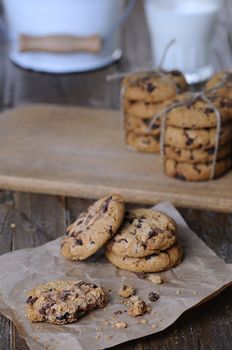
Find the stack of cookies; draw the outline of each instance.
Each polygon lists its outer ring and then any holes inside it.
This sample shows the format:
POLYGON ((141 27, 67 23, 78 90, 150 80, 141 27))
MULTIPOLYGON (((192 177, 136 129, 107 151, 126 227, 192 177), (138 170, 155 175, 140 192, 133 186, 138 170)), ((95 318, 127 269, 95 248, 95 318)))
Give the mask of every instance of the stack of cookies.
POLYGON ((157 272, 166 270, 180 263, 182 258, 182 251, 177 241, 177 230, 176 223, 165 214, 149 209, 137 209, 125 213, 125 203, 121 195, 117 194, 99 200, 87 209, 87 211, 81 214, 74 223, 67 228, 67 237, 63 238, 61 244, 61 253, 66 259, 77 261, 86 259, 95 253, 104 246, 106 246, 106 256, 110 262, 119 268, 135 272, 157 272))
POLYGON ((230 169, 232 164, 231 160, 232 132, 232 100, 214 94, 205 96, 201 94, 197 97, 189 93, 184 93, 177 98, 174 105, 167 111, 166 118, 166 124, 164 132, 164 170, 167 175, 183 180, 192 181, 204 181, 219 177, 230 169), (219 134, 217 134, 217 127, 218 125, 217 116, 219 116, 221 125, 219 134), (217 145, 217 138, 218 140, 218 148, 217 145), (216 156, 216 162, 214 162, 216 156))
POLYGON ((149 129, 150 122, 154 117, 171 103, 178 93, 187 90, 187 84, 183 75, 179 71, 165 72, 158 71, 156 72, 130 74, 122 81, 122 106, 124 118, 124 123, 126 142, 129 147, 141 152, 152 153, 158 153, 160 148, 159 142, 160 136, 160 122, 159 118, 154 123, 151 129, 149 129))
POLYGON ((116 235, 106 244, 106 256, 110 262, 119 268, 122 269, 134 272, 158 272, 166 270, 180 263, 182 256, 182 251, 177 241, 177 229, 176 224, 171 218, 164 214, 150 209, 137 209, 126 212, 123 222, 116 235))

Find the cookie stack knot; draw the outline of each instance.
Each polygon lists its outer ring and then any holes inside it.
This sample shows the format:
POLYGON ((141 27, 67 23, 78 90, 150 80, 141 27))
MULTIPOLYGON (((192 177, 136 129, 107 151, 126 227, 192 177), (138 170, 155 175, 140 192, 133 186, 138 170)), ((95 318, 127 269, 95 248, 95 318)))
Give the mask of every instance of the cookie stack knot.
POLYGON ((163 161, 164 170, 167 175, 181 180, 192 181, 205 181, 220 177, 230 169, 232 164, 231 160, 232 122, 232 102, 229 98, 220 96, 216 93, 217 89, 212 89, 198 94, 192 93, 183 93, 176 98, 172 105, 164 110, 162 116, 161 154, 163 161))
POLYGON ((140 72, 126 75, 122 82, 121 91, 121 109, 123 117, 125 133, 126 144, 131 148, 141 152, 152 153, 158 153, 160 149, 160 121, 158 117, 155 123, 153 123, 152 128, 148 128, 153 117, 170 104, 179 92, 185 91, 187 88, 187 84, 183 75, 177 71, 166 72, 162 71, 156 71, 152 72, 140 72))
POLYGON ((124 220, 117 233, 106 245, 106 256, 110 262, 119 268, 122 269, 134 272, 158 272, 166 270, 180 263, 182 258, 182 251, 180 246, 177 241, 177 227, 175 221, 163 213, 149 209, 135 209, 130 211, 126 212, 124 220))

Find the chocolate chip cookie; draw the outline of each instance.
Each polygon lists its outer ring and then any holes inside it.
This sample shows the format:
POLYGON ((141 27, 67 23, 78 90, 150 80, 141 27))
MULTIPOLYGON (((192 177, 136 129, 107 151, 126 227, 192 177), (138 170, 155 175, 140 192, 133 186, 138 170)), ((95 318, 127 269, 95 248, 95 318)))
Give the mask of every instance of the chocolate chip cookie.
POLYGON ((154 115, 155 115, 163 110, 169 105, 172 103, 173 99, 164 101, 159 103, 153 103, 141 101, 124 99, 123 104, 124 113, 127 114, 131 115, 138 118, 146 119, 150 119, 154 117, 154 115))
POLYGON ((160 134, 160 121, 157 122, 151 125, 153 126, 149 128, 151 121, 150 119, 144 119, 135 117, 131 115, 125 115, 124 120, 124 125, 126 130, 134 132, 136 134, 142 134, 144 135, 149 134, 155 136, 160 134))
POLYGON ((137 73, 129 75, 125 77, 122 83, 123 93, 123 97, 130 100, 137 100, 135 101, 141 100, 147 102, 159 103, 167 99, 173 98, 177 94, 177 89, 174 81, 167 76, 169 75, 161 74, 158 72, 150 72, 146 73, 137 73))
MULTIPOLYGON (((175 160, 178 162, 184 162, 194 164, 192 163, 207 162, 212 162, 214 158, 215 151, 215 147, 206 148, 192 149, 188 149, 180 148, 169 146, 165 146, 164 149, 164 153, 167 158, 170 158, 175 160)), ((232 154, 232 144, 229 143, 225 145, 220 147, 219 148, 217 154, 217 159, 219 160, 224 158, 232 154)))
POLYGON ((207 82, 205 87, 206 91, 212 89, 216 88, 215 95, 232 99, 232 72, 230 71, 223 71, 216 74, 207 82), (222 86, 219 85, 222 84, 222 86))
POLYGON ((159 138, 159 134, 155 136, 153 135, 148 134, 144 135, 134 134, 136 133, 130 131, 126 133, 126 143, 131 149, 146 153, 158 153, 160 149, 159 138))
MULTIPOLYGON (((178 162, 173 159, 166 158, 164 165, 165 173, 169 176, 176 178, 180 180, 193 181, 203 181, 210 180, 212 168, 212 162, 199 163, 191 164, 184 162, 178 162)), ((225 173, 231 168, 232 164, 231 156, 220 160, 217 160, 215 170, 215 174, 214 178, 219 177, 225 173)))
MULTIPOLYGON (((185 129, 169 126, 167 126, 165 130, 165 137, 164 135, 165 145, 171 146, 179 148, 189 149, 206 148, 210 148, 215 146, 216 128, 194 129, 185 129)), ((221 128, 219 140, 219 145, 221 146, 231 141, 232 129, 232 123, 230 123, 221 128)))
POLYGON ((98 250, 111 238, 113 237, 120 225, 124 217, 125 203, 121 195, 117 194, 112 195, 104 198, 97 201, 78 217, 76 221, 67 228, 67 237, 62 240, 61 245, 61 251, 64 257, 71 260, 83 260, 94 254, 98 250))
POLYGON ((117 255, 132 257, 143 257, 157 253, 170 247, 176 242, 176 235, 177 227, 175 221, 163 213, 149 209, 135 209, 130 211, 126 212, 125 217, 121 226, 116 235, 107 243, 106 248, 110 251, 117 255))
POLYGON ((93 309, 102 308, 106 306, 107 300, 104 290, 94 284, 82 281, 69 280, 71 281, 52 281, 31 290, 26 303, 26 308, 27 318, 32 322, 46 322, 59 325, 74 322, 83 316, 89 311, 93 309))
MULTIPOLYGON (((202 97, 194 98, 194 94, 188 93, 184 93, 184 94, 177 96, 173 103, 174 103, 173 107, 168 110, 167 115, 166 124, 172 126, 182 128, 200 129, 205 128, 211 128, 217 126, 217 121, 215 111, 206 100, 202 97)), ((232 121, 232 100, 231 100, 217 96, 206 96, 209 100, 215 107, 220 113, 221 121, 222 125, 232 121)))
POLYGON ((169 248, 165 251, 163 251, 158 254, 148 256, 141 258, 136 258, 124 256, 117 255, 113 252, 109 250, 106 251, 106 256, 111 263, 121 269, 126 270, 133 272, 143 272, 147 273, 154 272, 158 272, 166 270, 177 265, 181 262, 182 258, 182 248, 177 244, 175 244, 169 248))

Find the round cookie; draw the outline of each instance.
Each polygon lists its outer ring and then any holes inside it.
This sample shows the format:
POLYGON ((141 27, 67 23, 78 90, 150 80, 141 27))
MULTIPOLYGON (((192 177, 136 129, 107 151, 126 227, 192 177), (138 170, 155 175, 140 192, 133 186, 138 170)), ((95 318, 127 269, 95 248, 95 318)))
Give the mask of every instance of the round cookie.
MULTIPOLYGON (((216 115, 214 109, 204 100, 200 97, 194 100, 194 94, 188 93, 184 93, 176 98, 173 102, 175 104, 184 103, 184 105, 170 107, 170 109, 167 114, 166 124, 175 127, 197 129, 217 127, 217 122, 216 115)), ((208 96, 208 98, 212 103, 216 107, 220 113, 221 119, 221 123, 225 124, 232 121, 232 101, 228 99, 217 96, 208 96)))
POLYGON ((131 115, 138 118, 146 119, 150 119, 154 117, 154 115, 160 112, 173 102, 173 99, 167 100, 157 103, 153 103, 141 101, 132 100, 124 99, 123 104, 124 113, 127 114, 131 115))
POLYGON ((160 72, 148 72, 144 73, 139 73, 131 74, 125 77, 122 83, 123 97, 130 100, 137 100, 135 101, 141 100, 145 102, 151 102, 156 103, 172 98, 176 95, 177 91, 176 85, 173 80, 169 78, 166 74, 160 74, 160 72))
POLYGON ((173 245, 176 241, 176 236, 177 226, 173 219, 162 213, 151 209, 134 209, 126 213, 123 222, 115 236, 107 243, 106 248, 111 251, 116 255, 132 257, 143 257, 148 256, 166 249, 173 245))
POLYGON ((225 97, 231 99, 232 99, 232 72, 230 71, 224 71, 217 73, 207 82, 205 87, 206 91, 209 90, 216 88, 216 91, 213 91, 214 94, 218 96, 225 97), (219 85, 223 83, 224 82, 223 86, 220 87, 219 85))
MULTIPOLYGON (((164 163, 164 168, 165 172, 168 176, 176 178, 180 180, 189 181, 205 181, 210 180, 212 167, 212 162, 204 163, 199 163, 191 164, 183 162, 176 162, 175 160, 167 158, 164 163)), ((231 168, 232 164, 231 156, 223 159, 216 162, 215 173, 214 178, 218 178, 225 173, 231 168)))
POLYGON ((172 79, 174 82, 176 86, 177 90, 178 93, 182 93, 188 89, 188 85, 186 80, 184 76, 180 71, 176 70, 168 71, 163 71, 162 69, 162 72, 172 79))
POLYGON ((125 128, 127 131, 131 131, 137 134, 148 134, 153 135, 155 136, 160 134, 160 124, 158 120, 158 122, 153 124, 151 128, 149 128, 151 121, 150 119, 144 119, 135 117, 131 115, 125 115, 124 118, 124 124, 125 128))
POLYGON ((129 147, 129 148, 140 152, 149 153, 159 153, 160 148, 159 139, 159 135, 154 136, 152 135, 142 135, 136 134, 133 132, 127 132, 126 135, 126 143, 129 147))
POLYGON ((124 217, 125 207, 125 203, 121 195, 117 194, 112 195, 104 198, 97 201, 78 217, 76 221, 67 228, 67 235, 69 236, 64 238, 61 243, 61 251, 64 257, 71 260, 83 260, 94 254, 97 251, 115 234, 121 223, 124 217))
MULTIPOLYGON (((165 130, 164 141, 165 145, 173 146, 173 147, 189 149, 206 148, 210 148, 215 146, 216 128, 194 129, 185 129, 169 126, 167 126, 165 130)), ((219 145, 221 146, 231 141, 232 129, 232 125, 231 123, 221 128, 219 140, 219 145)))
POLYGON ((87 312, 96 308, 101 308, 106 306, 106 295, 104 291, 101 287, 97 287, 95 284, 79 281, 69 280, 71 281, 52 281, 33 289, 29 292, 29 296, 26 302, 26 308, 27 318, 32 322, 48 322, 52 324, 60 325, 77 321, 81 317, 87 312))
MULTIPOLYGON (((164 153, 167 158, 170 158, 175 160, 178 162, 194 163, 205 162, 209 162, 213 161, 214 157, 215 148, 214 147, 208 148, 190 149, 186 149, 169 146, 165 146, 164 149, 164 153)), ((229 143, 225 145, 220 147, 219 148, 217 154, 217 159, 222 159, 232 154, 232 145, 229 143)))
POLYGON ((182 249, 178 244, 174 244, 173 246, 169 248, 165 251, 159 252, 161 253, 141 258, 125 257, 117 255, 113 252, 108 250, 106 252, 106 256, 109 261, 114 265, 121 269, 126 270, 133 272, 142 272, 146 273, 159 272, 169 269, 175 266, 181 262, 182 258, 182 249))

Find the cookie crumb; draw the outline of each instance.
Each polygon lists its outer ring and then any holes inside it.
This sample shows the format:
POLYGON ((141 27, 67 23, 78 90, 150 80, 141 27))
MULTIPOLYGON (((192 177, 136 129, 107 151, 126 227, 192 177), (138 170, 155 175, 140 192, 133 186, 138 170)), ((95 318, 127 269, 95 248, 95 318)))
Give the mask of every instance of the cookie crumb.
POLYGON ((96 341, 97 340, 100 338, 100 334, 97 334, 95 337, 96 341))
POLYGON ((180 295, 182 293, 178 290, 176 290, 176 295, 180 295))
POLYGON ((116 322, 113 327, 116 328, 120 329, 124 329, 127 328, 127 323, 123 322, 116 322))
POLYGON ((156 324, 152 324, 151 328, 152 326, 152 329, 154 329, 158 328, 158 325, 156 324))
POLYGON ((135 300, 137 301, 132 301, 131 305, 130 305, 128 310, 128 314, 133 317, 141 316, 147 312, 147 307, 146 303, 142 300, 135 300))
POLYGON ((162 284, 163 282, 163 281, 160 275, 149 275, 148 278, 148 280, 155 284, 162 284))
POLYGON ((149 302, 150 301, 155 302, 156 301, 160 298, 159 294, 158 294, 154 292, 150 292, 148 295, 149 302))
POLYGON ((141 324, 147 324, 149 322, 145 319, 142 319, 138 322, 141 324))
POLYGON ((133 287, 129 285, 125 284, 123 284, 120 288, 118 292, 119 295, 125 298, 128 298, 135 294, 135 291, 133 287))
POLYGON ((114 314, 116 316, 121 315, 123 312, 119 310, 117 311, 115 311, 114 314))
POLYGON ((194 295, 198 294, 196 293, 198 292, 194 290, 192 293, 194 295))
POLYGON ((135 274, 137 275, 136 276, 141 279, 146 279, 147 277, 147 275, 143 272, 139 272, 135 274))
POLYGON ((16 228, 16 224, 15 223, 11 223, 10 226, 11 229, 15 229, 16 228))

